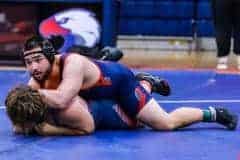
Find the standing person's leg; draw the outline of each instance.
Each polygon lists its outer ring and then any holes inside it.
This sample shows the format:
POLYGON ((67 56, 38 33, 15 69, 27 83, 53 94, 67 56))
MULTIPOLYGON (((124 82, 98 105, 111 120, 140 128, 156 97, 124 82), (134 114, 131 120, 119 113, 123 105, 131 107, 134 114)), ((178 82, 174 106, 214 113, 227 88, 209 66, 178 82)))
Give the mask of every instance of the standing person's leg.
POLYGON ((230 52, 231 43, 232 27, 232 0, 212 0, 212 5, 213 17, 215 29, 216 38, 217 48, 217 52, 218 62, 217 69, 227 69, 228 65, 227 67, 228 56, 230 52))
POLYGON ((237 66, 239 70, 240 68, 240 11, 239 13, 240 7, 240 1, 236 0, 235 1, 233 5, 233 29, 234 45, 234 52, 237 56, 237 66))

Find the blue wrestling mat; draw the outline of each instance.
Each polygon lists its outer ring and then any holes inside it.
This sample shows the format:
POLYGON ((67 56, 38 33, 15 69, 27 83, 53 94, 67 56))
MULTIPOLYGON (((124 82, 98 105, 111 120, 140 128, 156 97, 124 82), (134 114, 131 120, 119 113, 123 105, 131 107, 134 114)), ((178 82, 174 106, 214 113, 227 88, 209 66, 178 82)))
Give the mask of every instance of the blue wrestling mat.
MULTIPOLYGON (((130 131, 119 130, 115 131, 98 131, 93 135, 78 137, 42 137, 38 136, 26 137, 19 135, 13 135, 10 123, 5 113, 4 100, 8 90, 17 84, 27 82, 28 75, 22 71, 0 71, 0 80, 1 84, 0 103, 1 107, 0 112, 0 120, 1 124, 0 131, 0 160, 79 160, 165 160, 240 160, 240 142, 239 125, 236 131, 230 131, 223 129, 220 125, 201 123, 173 132, 157 132, 146 129, 142 129, 130 131)), ((158 100, 162 107, 169 111, 180 106, 193 106, 205 108, 211 105, 215 105, 223 106, 230 109, 239 115, 240 113, 240 75, 236 73, 226 74, 222 74, 206 70, 201 71, 181 70, 166 71, 152 70, 144 70, 155 75, 159 75, 164 78, 168 79, 172 87, 172 95, 168 97, 163 97, 158 95, 154 95, 158 100)))

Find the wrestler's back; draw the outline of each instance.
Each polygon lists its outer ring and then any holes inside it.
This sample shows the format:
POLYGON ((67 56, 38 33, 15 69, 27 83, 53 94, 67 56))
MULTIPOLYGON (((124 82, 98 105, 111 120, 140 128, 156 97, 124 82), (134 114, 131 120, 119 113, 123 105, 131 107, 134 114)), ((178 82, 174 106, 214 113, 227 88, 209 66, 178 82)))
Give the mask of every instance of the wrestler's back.
POLYGON ((136 80, 134 75, 128 68, 123 65, 122 64, 108 61, 90 60, 96 65, 100 72, 100 76, 98 80, 95 84, 91 86, 86 89, 82 89, 79 94, 81 96, 87 99, 98 99, 107 98, 114 99, 121 95, 120 94, 120 90, 123 90, 129 83, 130 82, 135 82, 136 80))

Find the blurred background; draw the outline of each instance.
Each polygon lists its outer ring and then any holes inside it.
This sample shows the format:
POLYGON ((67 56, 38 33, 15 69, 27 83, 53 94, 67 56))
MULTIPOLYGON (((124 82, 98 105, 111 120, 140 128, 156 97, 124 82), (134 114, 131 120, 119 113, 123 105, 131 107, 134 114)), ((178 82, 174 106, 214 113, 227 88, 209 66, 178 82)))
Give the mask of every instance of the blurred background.
MULTIPOLYGON (((210 0, 1 0, 0 5, 0 66, 23 66, 19 56, 21 50, 21 46, 26 39, 33 34, 38 33, 38 27, 42 20, 61 10, 72 8, 83 8, 95 13, 96 17, 100 23, 101 27, 101 35, 100 46, 115 46, 119 48, 124 52, 124 56, 120 61, 132 67, 167 68, 209 68, 214 69, 216 66, 216 48, 210 0)), ((235 66, 234 56, 230 56, 230 68, 235 66)))

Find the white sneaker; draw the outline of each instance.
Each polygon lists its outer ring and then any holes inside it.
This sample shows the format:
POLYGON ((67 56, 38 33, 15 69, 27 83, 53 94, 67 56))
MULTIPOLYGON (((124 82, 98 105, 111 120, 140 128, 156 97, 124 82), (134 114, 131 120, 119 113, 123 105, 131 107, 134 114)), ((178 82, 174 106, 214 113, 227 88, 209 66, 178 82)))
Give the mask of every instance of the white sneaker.
MULTIPOLYGON (((227 57, 222 57, 218 59, 218 63, 216 68, 220 70, 226 70, 228 67, 228 57, 226 56, 227 57)), ((239 61, 240 63, 240 58, 239 61)))
MULTIPOLYGON (((229 65, 225 64, 218 63, 216 68, 220 70, 224 70, 228 69, 228 66, 229 65)), ((240 66, 238 66, 239 68, 240 70, 240 66)))
POLYGON ((240 56, 237 56, 237 67, 239 71, 240 69, 240 56))

